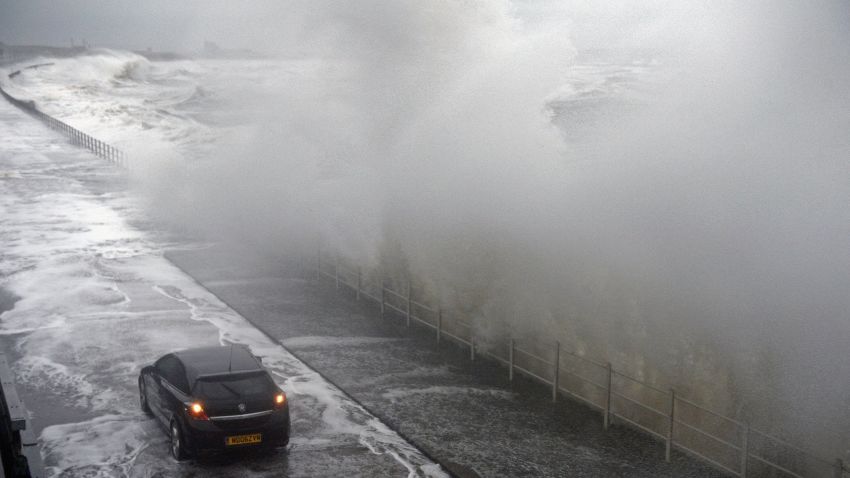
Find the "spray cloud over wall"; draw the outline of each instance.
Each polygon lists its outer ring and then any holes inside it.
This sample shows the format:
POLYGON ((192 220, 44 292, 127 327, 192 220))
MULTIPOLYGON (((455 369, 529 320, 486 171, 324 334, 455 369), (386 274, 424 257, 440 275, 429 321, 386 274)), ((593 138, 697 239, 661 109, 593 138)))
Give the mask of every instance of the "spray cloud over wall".
POLYGON ((813 439, 823 440, 822 429, 848 406, 850 381, 836 375, 850 367, 844 348, 850 338, 846 285, 850 276, 848 163, 850 115, 847 2, 828 2, 811 8, 755 2, 744 7, 727 2, 705 7, 698 2, 657 2, 637 15, 626 6, 608 8, 610 32, 622 32, 610 46, 633 49, 648 46, 668 63, 668 74, 636 108, 598 120, 587 137, 567 141, 553 124, 552 96, 573 73, 578 53, 571 37, 588 41, 590 3, 568 2, 561 15, 572 19, 571 32, 552 28, 552 22, 517 20, 515 5, 499 2, 368 2, 345 5, 317 2, 286 9, 286 14, 303 16, 305 51, 322 53, 266 85, 247 84, 230 98, 257 121, 222 143, 218 153, 181 172, 153 179, 162 208, 178 219, 220 231, 232 229, 273 253, 296 251, 310 255, 317 236, 353 259, 421 280, 447 306, 462 307, 474 316, 478 330, 495 342, 508 334, 556 337, 631 372, 685 392, 746 419, 775 421, 813 439))

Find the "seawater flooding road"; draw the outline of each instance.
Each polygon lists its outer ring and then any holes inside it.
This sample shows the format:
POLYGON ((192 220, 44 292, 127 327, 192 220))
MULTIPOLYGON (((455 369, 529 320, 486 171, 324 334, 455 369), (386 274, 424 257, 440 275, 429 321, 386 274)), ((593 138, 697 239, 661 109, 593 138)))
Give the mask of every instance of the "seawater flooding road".
POLYGON ((441 469, 368 412, 268 338, 163 257, 162 246, 153 235, 132 227, 134 208, 122 193, 99 193, 86 185, 122 182, 123 174, 111 165, 67 144, 62 138, 2 101, 0 107, 0 344, 11 358, 19 389, 32 414, 32 423, 42 442, 42 452, 51 475, 97 477, 136 476, 443 476, 441 469), (294 433, 288 453, 237 456, 233 459, 178 463, 169 457, 166 435, 139 410, 136 382, 140 368, 169 350, 222 343, 245 343, 260 357, 290 398, 294 433))
POLYGON ((519 377, 509 384, 506 369, 480 358, 470 362, 468 348, 445 343, 437 346, 432 329, 407 328, 402 316, 381 317, 377 305, 356 302, 350 290, 335 291, 333 279, 318 282, 295 262, 270 261, 266 255, 223 243, 213 247, 168 252, 168 257, 253 323, 281 341, 291 351, 459 477, 683 478, 721 477, 725 475, 681 453, 674 452, 670 463, 665 462, 663 444, 618 423, 605 432, 600 414, 563 396, 553 405, 549 388, 519 377))

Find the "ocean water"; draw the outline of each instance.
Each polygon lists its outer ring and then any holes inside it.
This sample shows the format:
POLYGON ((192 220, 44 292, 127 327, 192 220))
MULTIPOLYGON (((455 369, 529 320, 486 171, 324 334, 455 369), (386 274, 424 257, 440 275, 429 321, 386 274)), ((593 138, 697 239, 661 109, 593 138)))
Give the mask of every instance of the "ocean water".
MULTIPOLYGON (((216 141, 238 140, 240 132, 273 113, 273 108, 289 89, 297 89, 302 96, 321 90, 333 99, 335 91, 344 89, 355 74, 345 61, 272 59, 228 60, 198 59, 171 61, 151 61, 134 53, 111 50, 96 50, 88 55, 63 59, 41 58, 3 68, 6 73, 31 64, 50 63, 35 69, 24 70, 13 79, 4 79, 3 85, 13 95, 34 100, 42 110, 81 130, 129 152, 153 149, 175 155, 175 160, 191 161, 209 153, 216 141)), ((650 60, 616 63, 586 59, 586 63, 572 66, 561 87, 551 92, 550 98, 541 98, 541 105, 552 110, 553 118, 569 141, 578 143, 606 116, 621 114, 651 101, 658 83, 670 69, 650 60)), ((316 108, 328 108, 326 99, 315 104, 316 108)))

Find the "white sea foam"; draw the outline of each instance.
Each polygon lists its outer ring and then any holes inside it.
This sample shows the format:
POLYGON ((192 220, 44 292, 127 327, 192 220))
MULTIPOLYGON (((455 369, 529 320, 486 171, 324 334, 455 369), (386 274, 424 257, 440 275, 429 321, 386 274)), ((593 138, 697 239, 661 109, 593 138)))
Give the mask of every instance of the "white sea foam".
POLYGON ((153 422, 144 419, 138 415, 104 415, 83 422, 49 426, 41 433, 42 452, 46 461, 52 464, 50 471, 53 476, 78 476, 112 478, 118 476, 135 476, 131 471, 138 456, 153 442, 165 442, 164 437, 153 422))
POLYGON ((64 365, 45 357, 28 355, 15 362, 15 372, 17 380, 34 388, 50 389, 67 398, 66 404, 88 409, 94 395, 95 388, 87 379, 85 374, 79 373, 64 365))
MULTIPOLYGON (((15 351, 22 357, 14 364, 20 383, 46 397, 60 396, 83 414, 96 418, 45 428, 42 434, 46 461, 53 474, 76 476, 174 475, 176 463, 164 461, 164 435, 139 412, 127 413, 127 404, 137 402, 136 381, 140 367, 170 350, 215 344, 244 343, 260 356, 290 398, 294 430, 308 438, 301 446, 349 441, 393 458, 412 475, 433 475, 433 463, 386 426, 258 330, 163 257, 160 247, 146 234, 131 227, 124 215, 135 212, 131 207, 118 214, 111 204, 126 204, 115 195, 90 195, 73 175, 111 174, 108 168, 66 146, 58 146, 65 169, 51 168, 52 160, 42 155, 24 157, 10 150, 0 150, 0 164, 4 170, 14 165, 20 175, 19 183, 0 180, 0 205, 4 212, 0 241, 0 267, 4 287, 20 298, 11 309, 0 314, 0 334, 15 340, 15 351)), ((53 137, 46 130, 11 113, 6 105, 0 105, 0 138, 7 138, 10 132, 33 143, 30 147, 51 143, 53 137)))

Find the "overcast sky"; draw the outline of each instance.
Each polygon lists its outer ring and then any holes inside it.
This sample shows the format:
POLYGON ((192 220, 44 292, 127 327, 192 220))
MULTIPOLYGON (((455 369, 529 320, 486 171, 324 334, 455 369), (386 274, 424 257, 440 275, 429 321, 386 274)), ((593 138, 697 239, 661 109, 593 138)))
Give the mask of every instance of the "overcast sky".
MULTIPOLYGON (((358 31, 370 31, 370 18, 383 15, 380 24, 395 19, 401 26, 408 18, 393 18, 392 2, 383 0, 180 0, 0 0, 0 42, 11 44, 42 44, 62 46, 85 39, 93 46, 129 49, 153 48, 157 50, 188 52, 199 50, 205 40, 214 41, 227 48, 249 48, 266 53, 301 54, 339 43, 341 34, 347 34, 339 26, 356 24, 358 31)), ((504 2, 522 23, 562 31, 578 49, 606 47, 668 48, 694 37, 693 30, 699 19, 724 8, 733 13, 747 8, 750 3, 762 5, 764 12, 771 12, 781 5, 798 3, 803 14, 815 9, 821 18, 844 17, 845 27, 850 16, 850 0, 820 0, 812 5, 790 1, 755 0, 742 4, 729 0, 710 2, 674 0, 480 0, 484 2, 504 2)), ((451 11, 452 0, 432 0, 427 7, 451 11)), ((715 31, 710 21, 700 25, 715 31)), ((699 42, 714 42, 712 38, 700 38, 699 42)), ((755 22, 769 22, 762 18, 750 18, 755 22)))
POLYGON ((206 38, 234 47, 247 47, 265 44, 264 37, 273 36, 282 39, 284 29, 291 28, 278 14, 271 17, 261 13, 273 10, 272 3, 264 1, 240 2, 209 0, 192 0, 176 2, 171 0, 0 0, 0 41, 12 44, 46 44, 60 46, 68 46, 72 38, 77 42, 84 38, 94 46, 137 49, 149 47, 162 50, 198 50, 206 38))
MULTIPOLYGON (((200 49, 204 40, 211 40, 229 48, 249 48, 270 53, 300 53, 294 50, 316 47, 316 38, 321 36, 324 22, 333 22, 334 4, 332 0, 181 0, 0 0, 0 41, 10 44, 42 44, 62 46, 85 39, 93 46, 134 49, 153 48, 157 50, 192 51, 200 49), (306 35, 313 39, 305 45, 302 40, 306 35)), ((677 2, 662 0, 592 2, 583 0, 513 0, 511 4, 516 16, 524 22, 546 25, 563 30, 579 48, 616 45, 624 38, 645 38, 648 25, 654 25, 670 11, 675 11, 677 2)), ((361 0, 364 9, 373 9, 380 15, 380 6, 373 0, 361 0)))

